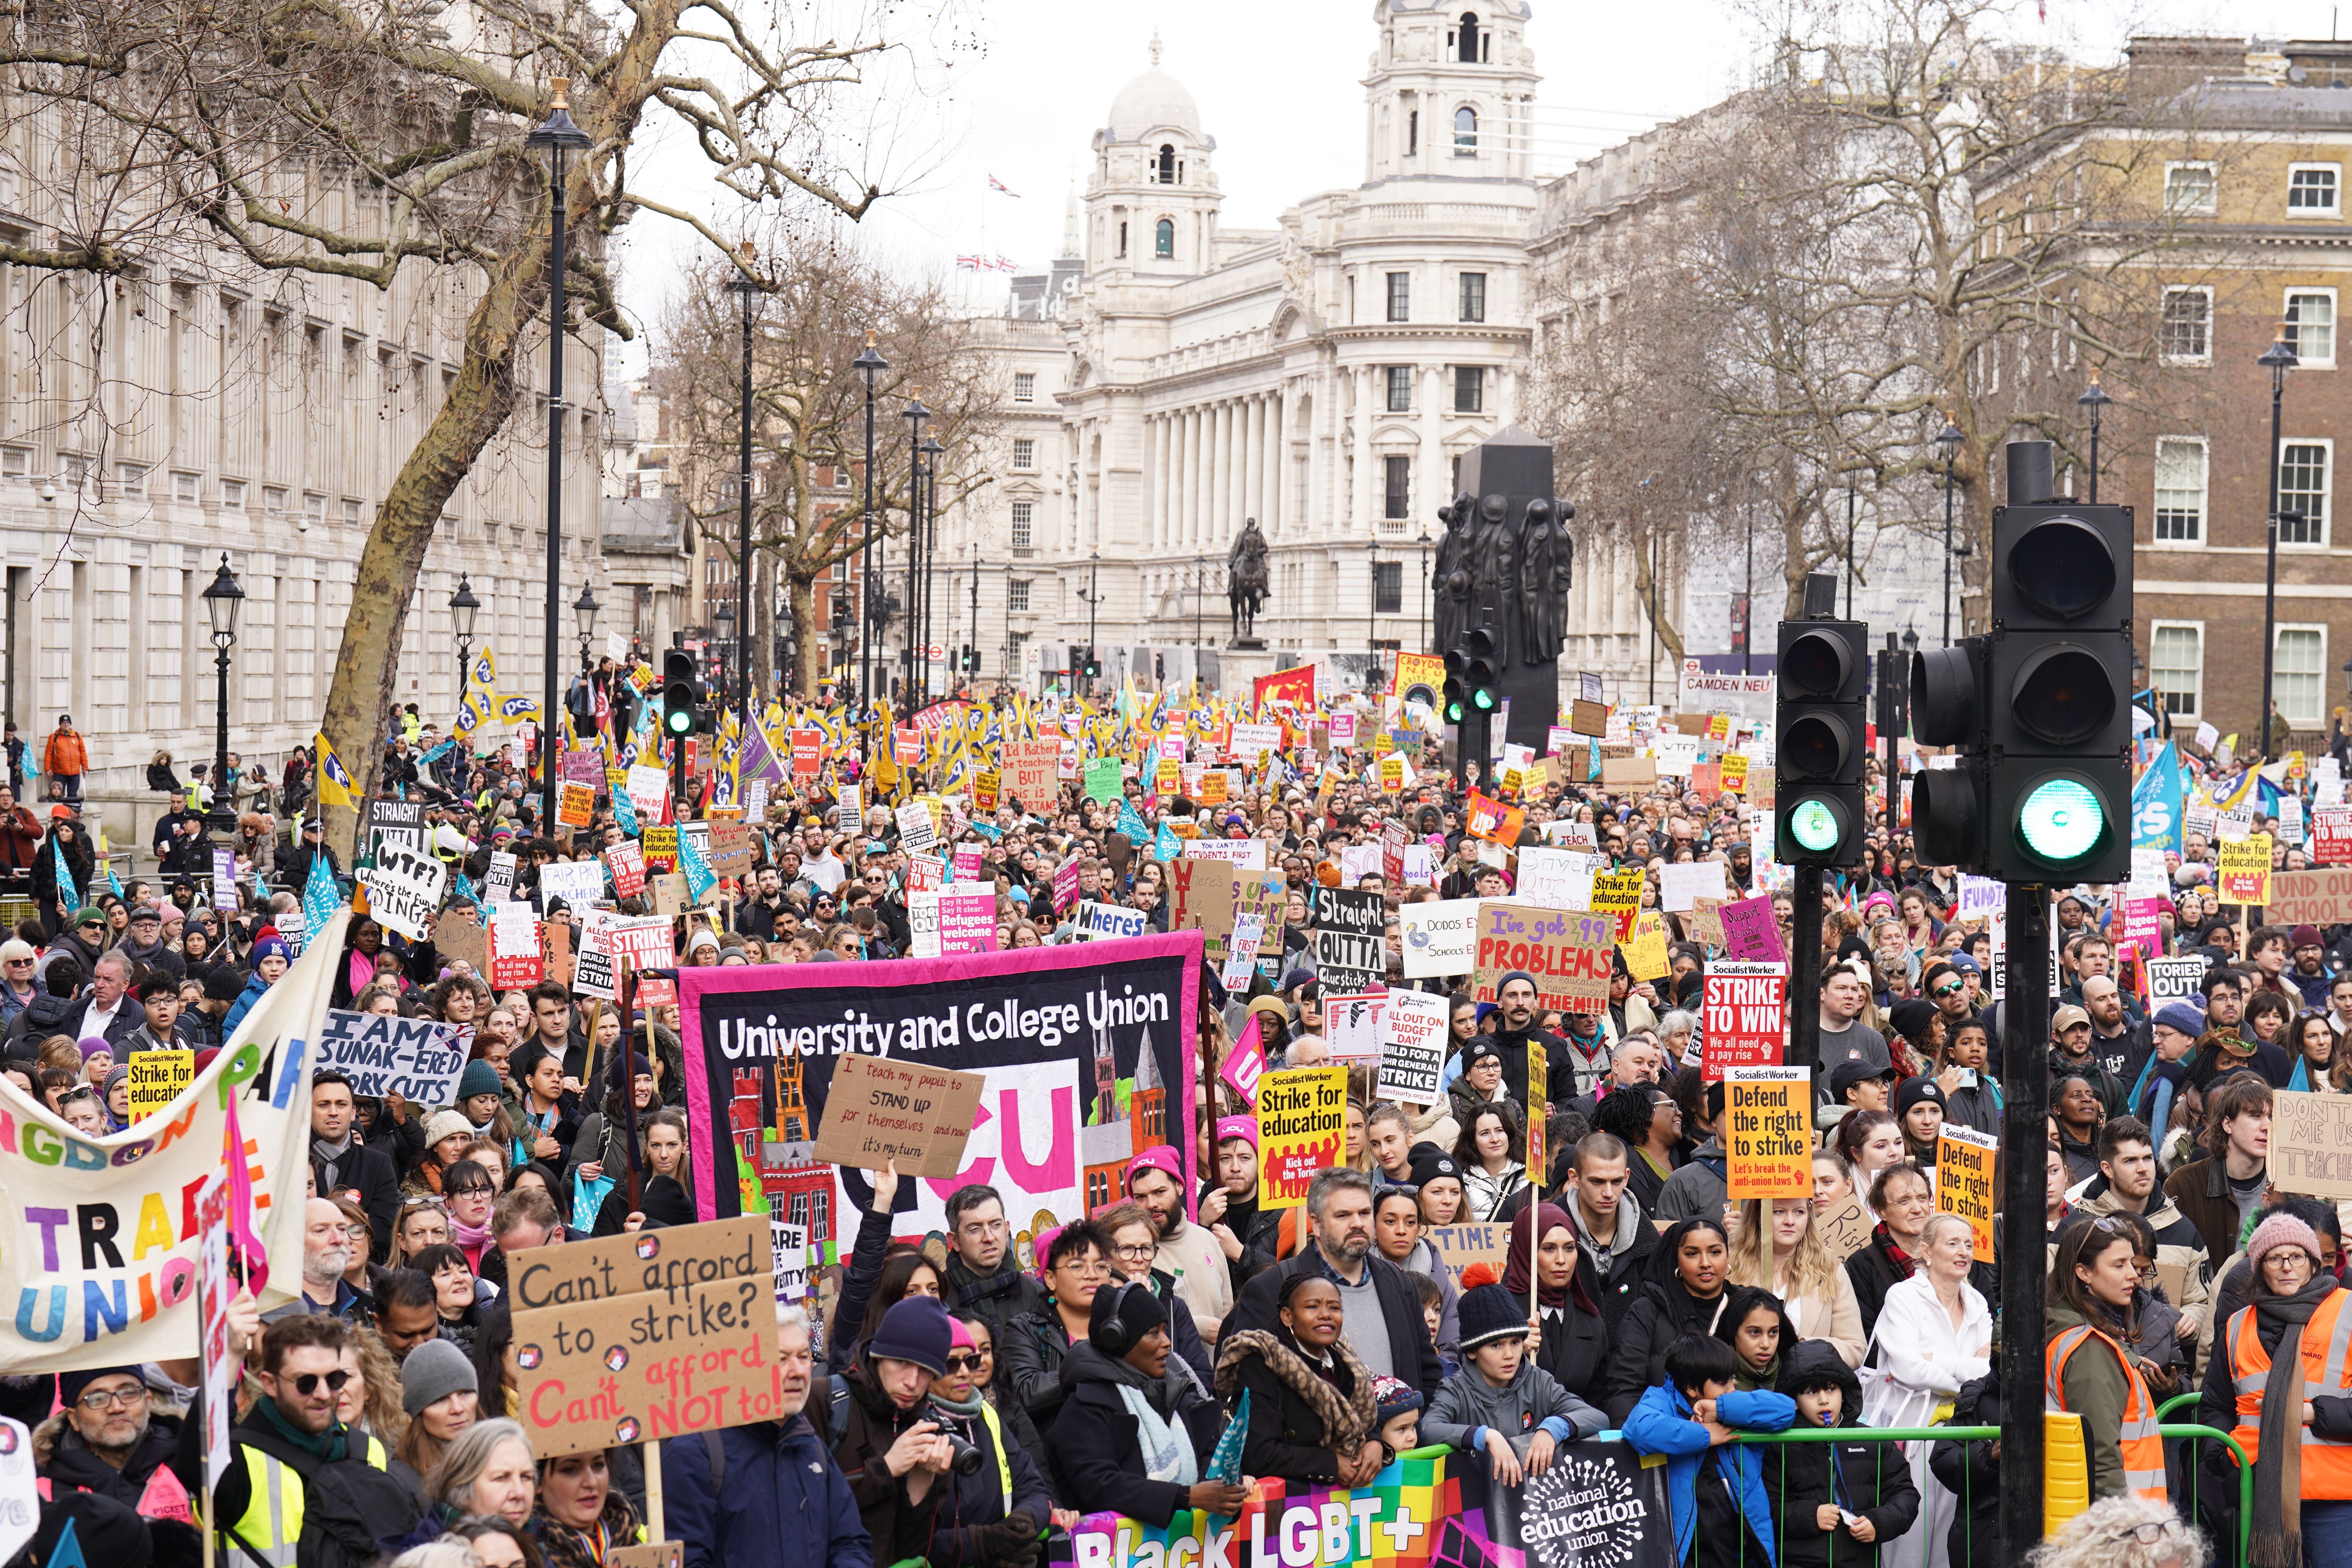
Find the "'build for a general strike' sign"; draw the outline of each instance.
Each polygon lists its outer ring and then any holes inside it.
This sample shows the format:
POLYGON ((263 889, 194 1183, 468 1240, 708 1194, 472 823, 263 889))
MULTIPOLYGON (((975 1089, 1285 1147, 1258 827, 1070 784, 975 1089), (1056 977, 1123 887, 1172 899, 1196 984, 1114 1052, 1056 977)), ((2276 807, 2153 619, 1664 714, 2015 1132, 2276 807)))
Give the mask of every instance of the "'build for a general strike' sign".
POLYGON ((1787 965, 1783 963, 1718 962, 1706 973, 1702 1008, 1704 1081, 1722 1080, 1725 1068, 1775 1065, 1782 1059, 1787 1008, 1787 965))

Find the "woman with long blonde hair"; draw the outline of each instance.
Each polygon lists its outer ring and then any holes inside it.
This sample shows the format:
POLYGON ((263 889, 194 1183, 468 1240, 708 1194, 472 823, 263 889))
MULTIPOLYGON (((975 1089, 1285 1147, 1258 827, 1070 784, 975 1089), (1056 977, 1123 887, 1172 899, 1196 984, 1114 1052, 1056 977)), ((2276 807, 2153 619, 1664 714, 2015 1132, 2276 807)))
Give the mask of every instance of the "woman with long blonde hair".
POLYGON ((1813 1205, 1809 1198, 1762 1199, 1751 1197, 1741 1202, 1739 1223, 1728 1247, 1728 1277, 1732 1283, 1764 1289, 1780 1298, 1801 1338, 1828 1341, 1849 1368, 1860 1366, 1868 1342, 1853 1282, 1822 1242, 1813 1222, 1813 1205), (1769 1266, 1763 1253, 1768 1236, 1773 1251, 1769 1266))

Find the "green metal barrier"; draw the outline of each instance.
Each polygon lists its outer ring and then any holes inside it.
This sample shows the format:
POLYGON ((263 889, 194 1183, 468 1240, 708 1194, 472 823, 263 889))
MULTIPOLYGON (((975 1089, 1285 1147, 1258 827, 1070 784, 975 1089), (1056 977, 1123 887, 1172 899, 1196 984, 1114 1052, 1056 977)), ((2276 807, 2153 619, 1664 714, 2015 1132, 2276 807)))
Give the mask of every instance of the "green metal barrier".
POLYGON ((2157 1417, 2160 1423, 2173 1411, 2183 1405, 2196 1404, 2201 1397, 2200 1392, 2192 1390, 2174 1396, 2160 1403, 2157 1411, 2157 1417))

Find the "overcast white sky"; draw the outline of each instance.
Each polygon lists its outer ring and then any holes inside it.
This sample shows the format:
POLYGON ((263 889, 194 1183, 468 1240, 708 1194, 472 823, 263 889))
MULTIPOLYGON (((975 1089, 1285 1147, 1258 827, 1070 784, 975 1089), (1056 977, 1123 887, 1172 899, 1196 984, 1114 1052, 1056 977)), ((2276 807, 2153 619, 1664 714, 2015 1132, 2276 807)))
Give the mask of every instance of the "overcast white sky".
MULTIPOLYGON (((866 242, 901 266, 949 274, 958 253, 1002 254, 1031 270, 1060 250, 1066 193, 1088 163, 1088 143, 1119 87, 1149 67, 1149 40, 1159 31, 1164 68, 1191 89, 1212 137, 1227 226, 1269 227, 1284 208, 1309 194, 1362 179, 1363 78, 1375 37, 1375 0, 1189 0, 1165 6, 1059 0, 971 0, 958 18, 982 43, 892 106, 904 159, 926 166, 915 187, 881 204, 862 224, 866 242), (1019 197, 990 194, 991 174, 1019 197)), ((1528 33, 1539 72, 1540 166, 1558 172, 1652 123, 1701 109, 1744 79, 1755 51, 1729 0, 1535 0, 1528 33)), ((2220 32, 2275 37, 2329 37, 2339 24, 2334 0, 2046 0, 2046 22, 2029 0, 2016 9, 2015 36, 2094 58, 2113 58, 2132 32, 2220 32)), ((695 239, 660 220, 641 216, 623 255, 625 300, 649 328, 695 239)), ((703 176, 691 152, 639 162, 632 174, 677 174, 668 198, 687 201, 703 176)), ((962 275, 975 303, 1002 301, 1004 274, 962 275)), ((643 341, 616 355, 615 371, 633 371, 645 363, 643 341)))

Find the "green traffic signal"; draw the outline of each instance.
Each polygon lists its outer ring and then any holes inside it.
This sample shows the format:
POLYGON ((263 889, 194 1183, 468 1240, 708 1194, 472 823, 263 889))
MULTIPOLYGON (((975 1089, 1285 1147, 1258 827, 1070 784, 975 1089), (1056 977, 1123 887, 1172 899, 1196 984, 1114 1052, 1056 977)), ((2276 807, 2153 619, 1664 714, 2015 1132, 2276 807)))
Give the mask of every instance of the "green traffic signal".
POLYGON ((2062 777, 2045 780, 2031 790, 2018 810, 2018 830, 2029 852, 2049 865, 2061 868, 2097 851, 2106 836, 2106 825, 2101 802, 2095 792, 2080 780, 2062 777))
POLYGON ((695 726, 695 716, 691 710, 672 707, 667 710, 664 716, 666 728, 672 735, 683 735, 691 732, 695 726))
POLYGON ((1790 835, 1800 847, 1812 854, 1825 853, 1836 847, 1840 837, 1840 826, 1836 813, 1827 802, 1817 798, 1807 798, 1797 803, 1789 812, 1788 824, 1790 835))
POLYGON ((1497 701, 1496 693, 1491 687, 1480 686, 1474 689, 1472 696, 1475 703, 1481 710, 1491 711, 1496 708, 1497 701))

